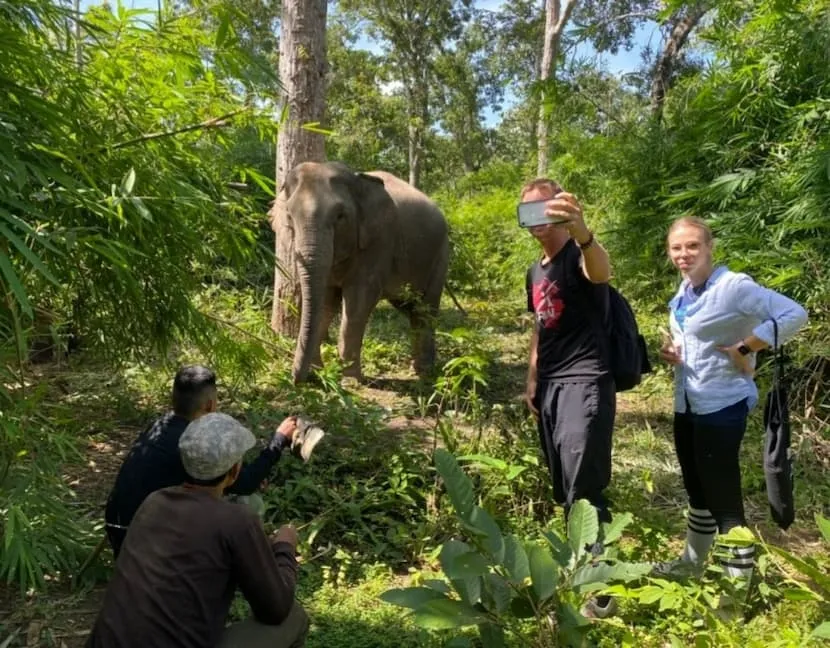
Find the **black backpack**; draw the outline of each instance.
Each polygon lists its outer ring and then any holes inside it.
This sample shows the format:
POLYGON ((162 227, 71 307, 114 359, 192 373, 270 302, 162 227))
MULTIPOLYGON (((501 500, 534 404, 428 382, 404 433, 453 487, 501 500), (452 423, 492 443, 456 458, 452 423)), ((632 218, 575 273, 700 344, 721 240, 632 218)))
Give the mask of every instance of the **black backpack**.
POLYGON ((609 367, 613 375, 617 393, 635 388, 640 382, 643 374, 651 373, 652 369, 648 357, 645 340, 639 331, 634 313, 628 301, 613 287, 609 285, 609 320, 607 325, 608 357, 609 367))

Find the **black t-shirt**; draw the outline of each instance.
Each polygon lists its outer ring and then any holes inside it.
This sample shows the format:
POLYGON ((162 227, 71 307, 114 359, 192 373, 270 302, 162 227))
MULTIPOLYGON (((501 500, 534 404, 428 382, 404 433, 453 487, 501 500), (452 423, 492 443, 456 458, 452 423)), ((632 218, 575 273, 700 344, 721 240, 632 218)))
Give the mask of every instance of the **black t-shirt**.
POLYGON ((585 277, 581 264, 581 253, 576 243, 571 239, 548 264, 543 266, 540 260, 528 270, 526 281, 528 310, 534 313, 539 335, 537 363, 537 376, 539 380, 561 379, 568 380, 592 380, 608 373, 603 343, 596 334, 605 329, 609 311, 609 293, 607 284, 595 284, 585 277))
MULTIPOLYGON (((138 436, 120 469, 106 505, 105 518, 107 523, 126 527, 130 524, 137 510, 148 495, 160 489, 182 484, 187 476, 179 454, 178 441, 190 421, 170 411, 158 419, 138 436)), ((254 461, 244 465, 237 480, 226 492, 241 495, 248 495, 256 491, 268 476, 279 458, 281 449, 270 449, 265 447, 254 461)))

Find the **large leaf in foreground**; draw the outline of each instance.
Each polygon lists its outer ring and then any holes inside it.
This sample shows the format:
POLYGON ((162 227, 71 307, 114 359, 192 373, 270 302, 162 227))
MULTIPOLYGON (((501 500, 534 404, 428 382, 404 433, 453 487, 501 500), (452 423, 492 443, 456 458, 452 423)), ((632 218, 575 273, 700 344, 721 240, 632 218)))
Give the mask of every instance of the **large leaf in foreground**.
POLYGON ((380 595, 380 599, 387 603, 407 608, 416 609, 428 601, 446 598, 448 597, 433 589, 425 587, 413 587, 411 588, 397 588, 388 590, 380 595))
POLYGON ((463 471, 453 455, 444 449, 440 448, 435 450, 435 464, 438 472, 444 482, 451 501, 459 517, 469 523, 473 511, 475 498, 472 482, 463 471))
POLYGON ((596 542, 599 530, 599 525, 597 511, 587 500, 578 500, 570 510, 567 527, 568 533, 568 541, 575 554, 579 556, 584 553, 586 545, 591 545, 596 542))
POLYGON ((551 554, 546 548, 539 546, 534 546, 530 549, 529 556, 530 569, 533 589, 539 600, 543 601, 550 597, 555 591, 558 578, 558 567, 551 554))
POLYGON ((428 629, 448 629, 479 624, 486 621, 486 617, 471 607, 459 601, 448 599, 428 601, 414 612, 414 621, 418 626, 428 629))

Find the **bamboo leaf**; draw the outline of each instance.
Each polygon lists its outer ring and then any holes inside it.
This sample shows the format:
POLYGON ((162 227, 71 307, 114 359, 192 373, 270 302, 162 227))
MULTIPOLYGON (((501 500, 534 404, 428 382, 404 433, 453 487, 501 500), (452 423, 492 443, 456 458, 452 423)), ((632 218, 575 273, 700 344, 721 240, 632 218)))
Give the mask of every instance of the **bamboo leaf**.
POLYGON ((123 196, 127 196, 131 195, 133 190, 136 178, 136 174, 134 168, 131 167, 127 173, 122 180, 121 187, 121 193, 123 196))
POLYGON ((4 252, 0 251, 0 273, 5 283, 11 291, 15 298, 18 305, 28 317, 33 317, 33 311, 27 293, 18 276, 12 266, 9 258, 4 252))
POLYGON ((767 547, 770 551, 783 558, 799 571, 813 580, 817 586, 821 588, 825 596, 830 596, 830 577, 823 573, 820 569, 803 559, 793 555, 786 551, 776 546, 768 545, 767 547))
POLYGON ((2 224, 0 224, 0 234, 4 235, 34 268, 45 278, 52 283, 58 285, 58 281, 41 260, 23 241, 2 224))

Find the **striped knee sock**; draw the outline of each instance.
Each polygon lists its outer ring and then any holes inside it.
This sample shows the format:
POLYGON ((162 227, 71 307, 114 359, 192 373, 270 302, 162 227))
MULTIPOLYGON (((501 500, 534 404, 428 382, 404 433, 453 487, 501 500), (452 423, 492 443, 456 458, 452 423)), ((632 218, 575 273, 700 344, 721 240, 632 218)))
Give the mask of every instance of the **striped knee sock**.
POLYGON ((705 509, 698 509, 690 507, 688 513, 686 545, 681 559, 685 562, 702 563, 706 558, 713 544, 717 529, 717 525, 709 510, 705 509))
POLYGON ((727 576, 731 578, 740 578, 748 581, 752 577, 754 568, 756 549, 754 544, 740 546, 730 545, 722 545, 719 543, 717 548, 718 562, 723 568, 727 576))

